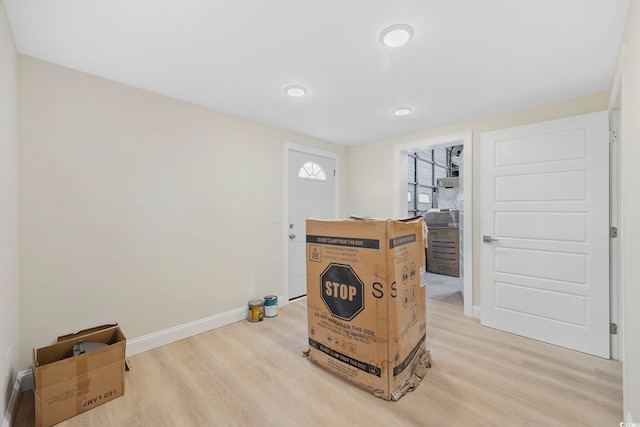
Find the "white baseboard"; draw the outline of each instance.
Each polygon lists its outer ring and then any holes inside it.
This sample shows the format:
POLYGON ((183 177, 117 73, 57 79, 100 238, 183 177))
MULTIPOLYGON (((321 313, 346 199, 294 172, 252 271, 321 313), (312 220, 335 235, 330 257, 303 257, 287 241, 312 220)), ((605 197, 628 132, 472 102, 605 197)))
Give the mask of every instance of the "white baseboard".
POLYGON ((33 378, 32 369, 27 369, 29 370, 22 371, 17 374, 4 417, 2 421, 2 427, 11 427, 13 423, 18 407, 21 395, 22 392, 33 388, 33 378))
POLYGON ((33 372, 31 368, 28 369, 24 371, 21 371, 18 375, 19 380, 20 378, 20 391, 22 392, 33 389, 34 387, 34 381, 33 372))
POLYGON ((129 357, 147 351, 193 336, 242 320, 246 319, 248 307, 242 307, 216 315, 173 327, 136 338, 127 340, 126 345, 126 356, 129 357))
MULTIPOLYGON (((127 340, 126 347, 126 356, 128 357, 187 338, 242 320, 247 319, 248 310, 248 306, 246 306, 177 326, 136 338, 127 340)), ((278 296, 279 306, 287 305, 284 296, 278 296)))
MULTIPOLYGON (((635 423, 633 422, 633 418, 631 412, 632 411, 627 411, 627 413, 625 419, 625 423, 631 424, 635 423)), ((621 425, 623 424, 622 422, 621 425)))
POLYGON ((481 307, 479 306, 475 306, 474 304, 473 308, 473 312, 472 317, 476 319, 480 319, 481 317, 481 307))
MULTIPOLYGON (((127 340, 126 347, 126 356, 128 357, 187 338, 242 320, 246 320, 248 307, 242 307, 219 314, 156 332, 140 337, 127 340)), ((1 427, 10 427, 9 418, 15 411, 19 398, 21 392, 32 389, 34 386, 32 369, 19 372, 15 383, 7 413, 1 427), (13 409, 11 404, 16 405, 13 409), (14 394, 16 400, 14 403, 14 394)), ((279 306, 286 305, 287 302, 279 303, 279 306)), ((279 297, 279 301, 283 301, 284 297, 279 297)))

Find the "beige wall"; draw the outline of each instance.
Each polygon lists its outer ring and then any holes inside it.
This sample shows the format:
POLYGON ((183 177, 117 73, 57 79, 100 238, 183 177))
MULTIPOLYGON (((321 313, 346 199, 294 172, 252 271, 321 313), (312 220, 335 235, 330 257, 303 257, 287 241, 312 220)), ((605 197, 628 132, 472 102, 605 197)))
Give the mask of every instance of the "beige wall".
MULTIPOLYGON (((395 183, 393 159, 394 147, 441 136, 468 131, 473 131, 473 200, 478 202, 480 189, 478 184, 480 180, 479 165, 480 155, 479 151, 480 135, 483 132, 593 112, 607 110, 609 93, 604 92, 592 95, 520 111, 423 131, 416 133, 356 147, 350 149, 345 168, 348 174, 347 191, 350 197, 344 210, 356 214, 387 217, 393 215, 394 201, 393 191, 395 183)), ((474 267, 473 271, 474 305, 480 306, 479 269, 479 256, 475 256, 473 260, 474 267)), ((478 255, 481 232, 479 228, 480 220, 479 209, 473 212, 473 253, 478 255)))
POLYGON ((116 320, 130 339, 246 306, 248 300, 270 294, 283 295, 283 225, 274 223, 274 213, 283 213, 284 142, 306 145, 345 155, 344 148, 119 84, 28 57, 19 56, 20 209, 20 307, 21 369, 28 367, 31 348, 47 345, 59 334, 116 320))
POLYGON ((17 117, 17 93, 18 89, 17 70, 17 56, 15 46, 3 3, 0 1, 0 419, 4 416, 16 376, 19 349, 18 328, 18 298, 19 294, 18 281, 18 188, 17 117), (7 348, 12 346, 13 358, 11 365, 12 374, 7 377, 7 348))
POLYGON ((621 230, 620 237, 622 241, 622 305, 623 327, 622 331, 623 349, 623 390, 626 421, 640 423, 640 333, 640 264, 637 257, 640 252, 640 200, 638 188, 640 181, 640 10, 640 0, 632 0, 626 24, 619 60, 619 68, 622 72, 622 130, 621 141, 622 163, 621 191, 622 195, 621 230))

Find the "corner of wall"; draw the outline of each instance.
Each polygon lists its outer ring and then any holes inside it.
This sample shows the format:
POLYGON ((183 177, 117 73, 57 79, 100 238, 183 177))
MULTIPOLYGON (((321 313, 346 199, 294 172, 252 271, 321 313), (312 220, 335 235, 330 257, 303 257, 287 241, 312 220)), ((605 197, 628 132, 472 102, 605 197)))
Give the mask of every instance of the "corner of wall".
POLYGON ((0 414, 8 413, 6 405, 12 405, 15 398, 11 386, 19 353, 18 270, 18 144, 17 124, 18 96, 17 52, 4 3, 0 2, 0 94, 0 166, 0 227, 3 231, 0 241, 0 379, 0 414))

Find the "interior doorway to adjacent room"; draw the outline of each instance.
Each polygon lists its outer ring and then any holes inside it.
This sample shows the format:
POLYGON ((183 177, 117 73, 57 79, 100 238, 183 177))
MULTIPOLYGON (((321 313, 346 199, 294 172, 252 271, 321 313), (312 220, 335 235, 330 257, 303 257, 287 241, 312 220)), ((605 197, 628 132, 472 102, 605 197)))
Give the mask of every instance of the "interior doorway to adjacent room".
POLYGON ((451 146, 435 146, 408 152, 407 173, 407 211, 410 216, 424 216, 428 228, 427 283, 427 298, 463 306, 464 302, 462 254, 461 246, 459 213, 464 197, 464 187, 460 185, 460 166, 464 161, 464 150, 462 144, 451 146))
POLYGON ((436 214, 433 219, 442 219, 442 224, 432 224, 429 234, 432 240, 427 263, 427 297, 463 305, 466 316, 473 316, 471 213, 472 209, 471 166, 472 168, 471 131, 414 142, 396 147, 394 151, 396 185, 394 194, 397 205, 394 212, 399 216, 428 215, 436 214), (434 269, 438 263, 442 267, 451 267, 446 271, 434 269), (451 259, 442 266, 443 256, 451 259), (434 261, 434 254, 438 260, 434 261))

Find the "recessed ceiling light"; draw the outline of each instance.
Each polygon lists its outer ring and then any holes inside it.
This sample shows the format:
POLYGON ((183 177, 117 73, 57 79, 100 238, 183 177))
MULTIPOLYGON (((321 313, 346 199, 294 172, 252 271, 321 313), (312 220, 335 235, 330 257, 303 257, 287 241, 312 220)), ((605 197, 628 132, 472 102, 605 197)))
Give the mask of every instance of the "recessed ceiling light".
POLYGON ((307 89, 305 87, 298 85, 292 85, 285 87, 285 93, 286 93, 290 96, 295 97, 299 97, 303 96, 307 93, 307 89))
POLYGON ((380 38, 381 43, 389 47, 397 47, 401 46, 405 44, 413 37, 414 31, 412 27, 407 24, 396 24, 387 28, 381 33, 380 38))
POLYGON ((410 107, 400 107, 393 110, 393 114, 397 116, 404 116, 409 114, 412 113, 413 109, 410 107))

